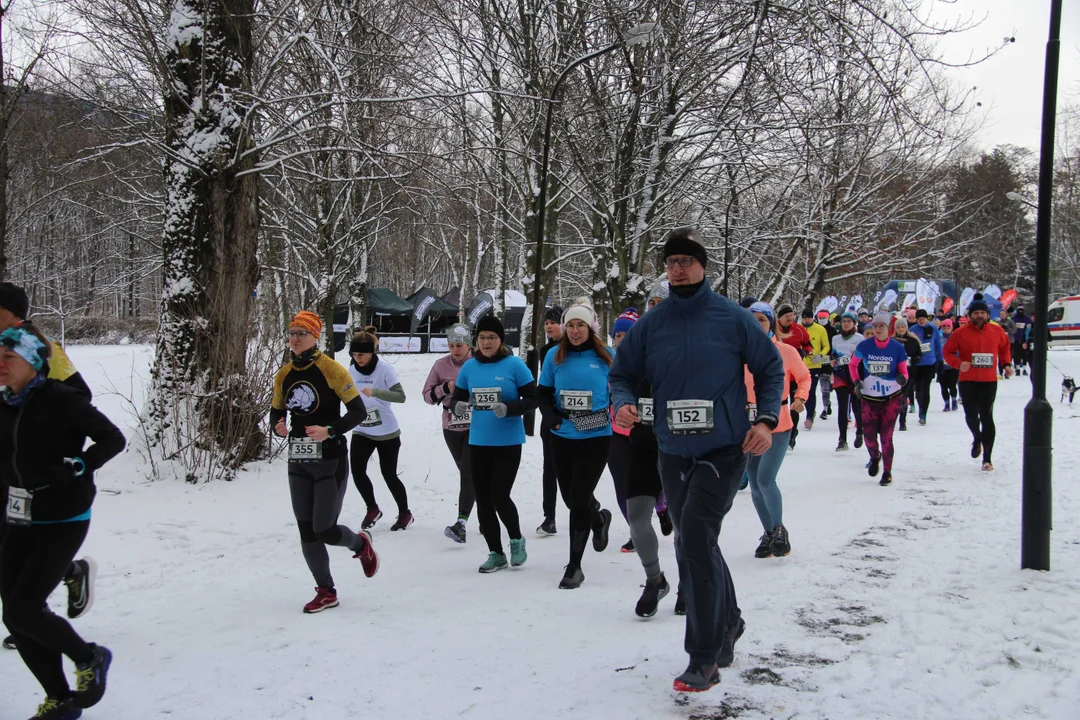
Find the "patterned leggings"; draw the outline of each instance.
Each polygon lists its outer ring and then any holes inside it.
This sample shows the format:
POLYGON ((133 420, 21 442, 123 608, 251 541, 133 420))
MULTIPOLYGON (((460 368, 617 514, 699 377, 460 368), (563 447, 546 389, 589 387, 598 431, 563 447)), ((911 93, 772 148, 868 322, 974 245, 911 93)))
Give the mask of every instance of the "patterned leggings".
POLYGON ((861 403, 862 421, 865 444, 872 458, 882 458, 884 472, 891 472, 894 453, 893 440, 893 433, 904 402, 904 395, 901 394, 882 402, 872 401, 864 397, 861 403))

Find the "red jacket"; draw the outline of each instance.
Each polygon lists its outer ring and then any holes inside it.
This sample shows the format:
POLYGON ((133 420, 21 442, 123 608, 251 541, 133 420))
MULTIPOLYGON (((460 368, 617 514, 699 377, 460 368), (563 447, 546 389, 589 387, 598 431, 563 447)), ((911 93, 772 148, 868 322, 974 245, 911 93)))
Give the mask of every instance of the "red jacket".
POLYGON ((794 348, 800 352, 800 357, 805 357, 813 354, 813 348, 809 334, 799 323, 793 322, 787 331, 787 337, 782 336, 783 331, 777 323, 775 335, 784 343, 794 348))
POLYGON ((968 362, 973 366, 966 372, 961 372, 960 381, 997 382, 998 378, 997 371, 999 364, 1012 364, 1011 347, 1008 336, 1000 326, 994 323, 988 322, 980 329, 971 322, 953 331, 946 342, 943 352, 945 361, 953 368, 960 369, 961 363, 968 362))

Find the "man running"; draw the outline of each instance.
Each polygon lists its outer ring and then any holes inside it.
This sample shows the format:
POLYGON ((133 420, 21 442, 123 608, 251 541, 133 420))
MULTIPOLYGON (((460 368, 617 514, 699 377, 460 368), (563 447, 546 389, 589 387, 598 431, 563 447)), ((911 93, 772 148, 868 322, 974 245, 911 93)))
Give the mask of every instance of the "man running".
POLYGON ((811 380, 811 386, 809 398, 805 404, 806 414, 804 429, 809 430, 813 427, 816 410, 816 396, 818 384, 822 377, 823 365, 830 351, 830 339, 827 330, 820 324, 815 322, 813 314, 809 309, 804 309, 801 315, 801 322, 810 339, 812 349, 802 360, 810 372, 811 380))
POLYGON ((931 385, 943 362, 942 351, 942 341, 940 331, 929 322, 929 316, 925 308, 916 311, 916 324, 908 329, 920 345, 921 356, 915 364, 913 376, 915 386, 914 393, 919 413, 918 425, 926 425, 931 393, 931 385))
MULTIPOLYGON (((90 610, 94 600, 94 582, 96 575, 96 564, 92 558, 86 557, 72 561, 63 581, 68 593, 67 615, 70 620, 80 618, 90 610)), ((4 281, 0 286, 0 332, 28 323, 26 319, 29 313, 29 300, 24 288, 4 281)), ((93 393, 60 344, 51 338, 47 338, 50 344, 50 356, 47 379, 56 380, 84 393, 89 401, 93 393)), ((2 643, 5 649, 16 649, 16 640, 9 635, 2 643)), ((3 537, 4 521, 0 516, 0 543, 3 537)), ((0 507, 6 503, 6 492, 0 494, 0 507)))
MULTIPOLYGON (((818 419, 825 420, 832 414, 832 405, 831 401, 832 393, 833 369, 832 364, 827 359, 822 365, 821 371, 820 386, 823 409, 818 419)), ((817 312, 816 319, 817 323, 825 329, 831 349, 831 344, 838 331, 832 321, 828 310, 822 309, 817 312)))
MULTIPOLYGON (((557 533, 556 518, 557 498, 561 491, 557 478, 556 464, 551 437, 553 432, 541 416, 541 438, 543 450, 543 505, 544 519, 536 531, 538 535, 553 535, 557 533)), ((548 342, 540 349, 539 364, 542 371, 544 361, 551 349, 558 346, 563 337, 562 319, 563 309, 557 305, 546 310, 544 317, 544 329, 548 342)), ((569 502, 564 495, 564 502, 569 508, 569 502)))
POLYGON ((988 304, 982 299, 972 301, 968 308, 969 323, 954 331, 949 338, 943 351, 946 363, 960 371, 959 390, 967 424, 972 434, 971 458, 976 459, 982 454, 982 471, 993 471, 992 453, 996 432, 993 416, 993 408, 996 397, 998 377, 996 371, 999 364, 1003 365, 1005 377, 1012 377, 1013 371, 1010 344, 1003 328, 991 322, 988 304))
MULTIPOLYGON (((795 322, 794 308, 789 304, 784 304, 777 309, 776 318, 775 335, 783 342, 793 347, 799 352, 801 357, 806 357, 813 354, 813 347, 808 333, 801 325, 795 322)), ((789 409, 793 425, 789 441, 789 448, 794 449, 796 445, 796 439, 799 432, 799 413, 795 412, 794 408, 789 409)), ((797 389, 794 385, 789 388, 789 394, 793 397, 797 389)))
POLYGON ((730 509, 746 465, 748 453, 758 456, 770 449, 772 430, 777 427, 784 373, 783 364, 767 333, 763 333, 752 315, 728 299, 713 292, 705 281, 706 251, 695 230, 685 227, 669 233, 662 253, 672 291, 669 299, 644 315, 622 342, 609 378, 617 423, 631 428, 638 419, 636 390, 644 380, 652 386, 661 477, 676 530, 676 551, 687 609, 685 648, 690 657, 688 669, 674 681, 674 689, 683 692, 704 692, 720 682, 719 669, 733 663, 734 645, 745 629, 730 572, 717 543, 722 522, 730 509), (753 376, 758 408, 752 425, 746 412, 746 388, 740 377, 745 364, 753 376))
POLYGON ((1013 320, 1016 326, 1016 332, 1013 338, 1012 352, 1017 374, 1026 376, 1028 372, 1027 367, 1027 359, 1028 355, 1027 344, 1028 331, 1033 322, 1032 318, 1026 315, 1023 306, 1018 306, 1013 316, 1013 320))

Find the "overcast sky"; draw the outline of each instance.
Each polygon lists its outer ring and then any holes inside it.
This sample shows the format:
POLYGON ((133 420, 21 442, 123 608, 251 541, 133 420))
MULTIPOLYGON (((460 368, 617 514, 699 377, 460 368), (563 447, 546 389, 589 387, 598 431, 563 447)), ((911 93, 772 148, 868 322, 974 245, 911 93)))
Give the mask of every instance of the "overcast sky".
MULTIPOLYGON (((994 57, 973 68, 952 71, 966 87, 976 87, 976 96, 987 113, 986 124, 979 137, 980 144, 988 148, 1007 143, 1038 150, 1041 133, 1041 117, 1046 43, 1048 38, 1051 0, 932 0, 939 19, 961 17, 985 18, 979 27, 943 41, 941 47, 948 62, 964 62, 972 52, 977 55, 1000 44, 1004 37, 1015 37, 1015 41, 994 57)), ((1063 6, 1058 101, 1059 109, 1070 103, 1080 105, 1080 1, 1064 0, 1063 6)))

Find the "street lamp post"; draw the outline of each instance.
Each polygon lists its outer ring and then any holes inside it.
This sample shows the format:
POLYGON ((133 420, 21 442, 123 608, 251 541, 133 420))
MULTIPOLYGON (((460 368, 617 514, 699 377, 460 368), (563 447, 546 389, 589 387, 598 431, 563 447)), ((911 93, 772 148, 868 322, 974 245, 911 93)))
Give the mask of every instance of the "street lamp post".
POLYGON ((1047 320, 1049 288, 1050 242, 1057 90, 1062 4, 1061 0, 1051 0, 1050 32, 1046 50, 1036 237, 1036 263, 1035 316, 1033 324, 1034 350, 1031 369, 1032 397, 1025 409, 1023 458, 1021 563, 1023 569, 1050 570, 1050 537, 1052 513, 1052 432, 1053 410, 1046 397, 1047 339, 1047 320))
MULTIPOLYGON (((579 57, 567 65, 558 77, 547 99, 547 104, 541 168, 539 179, 538 209, 536 223, 536 237, 533 270, 532 319, 527 357, 527 364, 534 377, 539 378, 538 330, 543 318, 542 290, 543 254, 545 235, 550 148, 551 135, 557 94, 563 82, 575 68, 591 60, 622 48, 646 43, 650 40, 656 23, 644 23, 636 26, 611 45, 579 57)), ((534 423, 533 413, 526 420, 527 428, 532 435, 534 423)))

